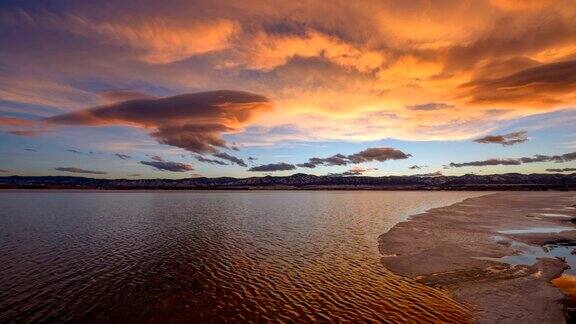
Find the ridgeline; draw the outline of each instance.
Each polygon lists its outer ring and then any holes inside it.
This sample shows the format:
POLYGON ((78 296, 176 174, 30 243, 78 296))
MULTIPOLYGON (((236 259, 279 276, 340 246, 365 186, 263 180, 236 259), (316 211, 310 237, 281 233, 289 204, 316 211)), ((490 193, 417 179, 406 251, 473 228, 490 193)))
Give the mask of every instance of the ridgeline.
POLYGON ((525 174, 513 173, 488 175, 436 176, 432 177, 414 176, 386 176, 380 177, 358 176, 319 176, 300 173, 288 176, 271 176, 240 178, 225 177, 211 178, 201 177, 176 179, 102 179, 66 176, 16 176, 0 177, 0 189, 151 189, 177 190, 184 189, 211 190, 220 190, 224 189, 237 190, 275 189, 280 190, 576 190, 576 173, 570 174, 525 174))

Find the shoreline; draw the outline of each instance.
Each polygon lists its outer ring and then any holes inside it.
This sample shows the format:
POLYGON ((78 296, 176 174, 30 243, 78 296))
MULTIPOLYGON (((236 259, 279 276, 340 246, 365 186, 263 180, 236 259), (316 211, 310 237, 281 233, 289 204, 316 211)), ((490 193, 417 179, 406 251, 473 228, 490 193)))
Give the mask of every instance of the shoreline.
POLYGON ((456 191, 489 192, 499 191, 508 192, 541 192, 545 191, 562 192, 576 192, 576 189, 571 188, 567 190, 550 187, 544 187, 536 185, 532 187, 512 185, 508 187, 498 186, 493 186, 445 187, 413 187, 391 186, 288 186, 278 186, 232 187, 162 187, 76 187, 72 186, 68 187, 64 186, 60 187, 56 186, 51 187, 35 186, 4 186, 0 185, 0 192, 5 191, 62 191, 69 190, 84 191, 268 191, 370 191, 456 191))
POLYGON ((407 221, 398 224, 379 237, 379 249, 382 255, 381 261, 386 268, 399 275, 412 278, 423 284, 448 290, 456 300, 473 305, 475 309, 475 317, 478 322, 533 322, 564 323, 566 295, 549 281, 561 275, 567 267, 566 261, 556 258, 543 257, 534 259, 534 264, 507 264, 498 259, 521 254, 516 244, 542 247, 547 244, 571 244, 576 241, 576 227, 572 222, 576 217, 576 210, 572 207, 576 202, 576 194, 572 192, 501 192, 468 199, 450 206, 432 209, 420 214, 411 216, 407 221), (544 233, 532 230, 523 234, 522 229, 541 229, 544 233), (549 228, 564 230, 557 232, 549 232, 549 228))

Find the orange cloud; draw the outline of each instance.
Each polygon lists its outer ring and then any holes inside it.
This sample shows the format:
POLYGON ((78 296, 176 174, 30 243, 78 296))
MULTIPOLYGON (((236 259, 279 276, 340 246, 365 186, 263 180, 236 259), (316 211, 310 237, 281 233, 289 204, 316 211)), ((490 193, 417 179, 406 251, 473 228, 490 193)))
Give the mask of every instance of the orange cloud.
POLYGON ((382 65, 385 61, 385 53, 362 48, 358 48, 333 36, 327 35, 314 30, 307 30, 304 35, 274 35, 261 32, 249 40, 249 46, 241 55, 246 62, 240 62, 249 68, 255 69, 270 70, 286 64, 291 58, 298 57, 310 58, 311 57, 322 57, 338 65, 355 69, 362 72, 367 72, 375 69, 382 65))
POLYGON ((0 129, 10 134, 21 136, 29 137, 36 136, 40 134, 46 130, 45 128, 39 127, 37 121, 17 118, 7 117, 0 117, 0 129))
POLYGON ((200 21, 196 20, 186 23, 178 24, 169 19, 154 19, 124 23, 97 23, 77 17, 72 17, 74 24, 80 28, 80 32, 90 34, 95 33, 101 35, 103 42, 110 42, 128 45, 133 48, 143 52, 141 59, 150 63, 168 63, 184 59, 194 55, 224 49, 229 45, 229 40, 238 30, 238 25, 231 21, 227 20, 200 21))
POLYGON ((313 141, 322 140, 368 141, 389 138, 412 140, 450 140, 471 139, 487 135, 504 121, 575 106, 576 8, 572 0, 372 1, 332 1, 278 2, 273 5, 256 0, 247 0, 239 4, 221 0, 206 1, 135 4, 129 1, 115 13, 104 11, 92 12, 93 6, 78 6, 66 13, 21 10, 1 17, 16 44, 19 28, 33 28, 21 39, 24 45, 7 47, 25 49, 39 42, 30 56, 12 55, 14 61, 24 56, 14 70, 29 68, 29 73, 43 75, 42 82, 7 77, 0 79, 0 98, 17 103, 47 105, 68 111, 81 110, 68 115, 68 121, 97 125, 119 124, 144 128, 160 142, 203 152, 225 145, 220 135, 233 132, 245 145, 273 145, 287 141, 313 141), (250 118, 201 116, 188 123, 190 117, 146 119, 118 114, 124 109, 114 108, 115 116, 103 118, 104 108, 80 109, 99 105, 104 97, 107 107, 120 107, 122 101, 134 99, 161 100, 142 96, 142 90, 162 89, 161 94, 241 88, 273 99, 276 109, 248 109, 250 118), (71 36, 90 44, 90 51, 81 50, 74 44, 47 45, 29 35, 49 36, 56 32, 64 34, 49 39, 57 42, 71 36), (101 76, 107 88, 132 89, 104 94, 84 90, 95 76, 101 76), (288 126, 294 129, 288 133, 274 133, 275 129, 288 126), (241 133, 253 125, 259 132, 241 133))
POLYGON ((21 10, 0 12, 0 17, 11 26, 22 24, 30 26, 42 26, 51 30, 63 31, 93 39, 102 44, 110 44, 131 48, 140 60, 154 64, 168 63, 184 59, 194 55, 225 49, 230 45, 230 38, 240 31, 240 26, 232 20, 218 18, 208 19, 197 17, 193 19, 177 19, 159 16, 137 16, 127 15, 120 17, 110 15, 109 19, 99 19, 92 17, 89 12, 83 13, 72 12, 63 14, 46 11, 30 12, 21 10))
POLYGON ((32 125, 33 121, 18 118, 6 117, 0 117, 0 126, 28 126, 32 125))
POLYGON ((547 6, 555 2, 552 0, 525 0, 521 1, 511 0, 490 0, 491 4, 502 9, 509 10, 522 10, 539 9, 547 6))
POLYGON ((538 65, 500 78, 475 80, 462 86, 467 89, 471 97, 471 102, 476 103, 520 103, 533 105, 542 107, 573 103, 575 98, 573 93, 576 88, 576 60, 560 62, 538 65))

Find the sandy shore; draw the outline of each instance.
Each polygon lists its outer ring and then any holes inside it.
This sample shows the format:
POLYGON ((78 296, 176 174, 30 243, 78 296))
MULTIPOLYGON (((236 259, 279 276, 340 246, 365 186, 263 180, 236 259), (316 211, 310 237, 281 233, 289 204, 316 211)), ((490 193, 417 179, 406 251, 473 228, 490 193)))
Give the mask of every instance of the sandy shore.
POLYGON ((469 199, 447 207, 433 209, 423 214, 412 216, 409 221, 397 224, 394 228, 380 237, 380 250, 383 255, 382 262, 389 269, 397 274, 413 278, 422 283, 448 289, 456 299, 474 305, 476 320, 481 323, 565 323, 564 309, 565 295, 556 287, 551 284, 551 280, 561 275, 567 266, 563 259, 546 257, 535 259, 533 265, 513 265, 496 261, 495 259, 520 253, 518 245, 534 247, 552 243, 565 243, 576 242, 576 227, 572 220, 576 217, 576 192, 504 192, 469 199), (541 233, 521 233, 527 229, 541 233))

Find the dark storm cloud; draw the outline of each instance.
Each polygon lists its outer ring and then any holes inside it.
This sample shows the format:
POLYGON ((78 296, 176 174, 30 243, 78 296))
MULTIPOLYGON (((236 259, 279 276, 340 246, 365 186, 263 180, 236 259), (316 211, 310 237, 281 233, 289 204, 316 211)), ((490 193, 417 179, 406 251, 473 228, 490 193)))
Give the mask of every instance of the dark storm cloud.
POLYGON ((123 160, 131 159, 131 156, 124 154, 118 153, 116 153, 113 155, 123 160))
POLYGON ((248 169, 248 171, 259 172, 266 172, 285 171, 297 169, 295 165, 282 162, 279 163, 274 163, 263 165, 258 166, 248 169))
POLYGON ((239 158, 228 154, 224 152, 217 152, 219 153, 214 153, 213 156, 221 159, 229 161, 233 164, 236 164, 243 167, 247 167, 247 165, 243 160, 239 158))
POLYGON ((220 136, 224 133, 239 130, 251 120, 254 115, 271 107, 270 101, 266 97, 248 92, 225 90, 176 95, 171 97, 153 99, 136 99, 118 103, 86 109, 45 119, 50 124, 99 126, 114 125, 136 126, 143 128, 160 143, 178 147, 200 154, 217 152, 216 147, 228 148, 227 142, 220 136))
POLYGON ((428 111, 446 109, 454 108, 456 106, 450 104, 433 102, 428 102, 430 103, 411 105, 405 107, 410 110, 421 111, 428 111))
POLYGON ((151 166, 161 171, 182 172, 190 171, 194 170, 193 166, 188 164, 176 162, 166 161, 140 161, 141 164, 151 166))
POLYGON ((546 171, 551 172, 558 172, 556 173, 565 172, 576 172, 576 168, 562 168, 564 169, 556 168, 552 168, 550 169, 546 169, 546 171))
POLYGON ((212 164, 221 165, 228 165, 228 164, 222 161, 213 159, 206 158, 202 156, 198 155, 194 155, 193 157, 197 160, 201 162, 212 164))
POLYGON ((532 157, 510 158, 506 159, 491 159, 480 161, 476 161, 460 163, 451 163, 447 166, 452 167, 483 166, 508 165, 518 165, 526 163, 553 162, 557 163, 561 163, 568 162, 576 160, 576 152, 572 152, 561 155, 555 155, 551 156, 545 155, 535 155, 532 157))
POLYGON ((471 102, 476 103, 523 102, 537 104, 556 104, 562 102, 558 97, 563 94, 569 94, 576 90, 576 59, 567 61, 545 64, 523 70, 503 77, 492 79, 479 79, 463 85, 462 87, 468 91, 471 97, 471 102))
POLYGON ((473 140, 477 143, 488 144, 499 144, 505 146, 510 146, 516 144, 527 142, 528 140, 527 131, 521 131, 519 132, 515 132, 507 134, 499 135, 488 135, 484 137, 473 140))
POLYGON ((74 167, 58 167, 53 170, 55 170, 63 172, 75 173, 90 174, 96 174, 103 175, 108 173, 102 171, 88 170, 80 168, 74 167))
POLYGON ((389 160, 395 160, 406 159, 411 156, 399 150, 392 148, 380 147, 382 148, 369 148, 357 153, 349 155, 337 154, 327 158, 321 158, 315 157, 311 158, 306 162, 297 165, 298 167, 309 168, 314 168, 319 165, 332 166, 342 166, 352 164, 356 164, 375 161, 383 162, 389 160))

